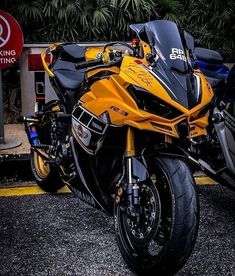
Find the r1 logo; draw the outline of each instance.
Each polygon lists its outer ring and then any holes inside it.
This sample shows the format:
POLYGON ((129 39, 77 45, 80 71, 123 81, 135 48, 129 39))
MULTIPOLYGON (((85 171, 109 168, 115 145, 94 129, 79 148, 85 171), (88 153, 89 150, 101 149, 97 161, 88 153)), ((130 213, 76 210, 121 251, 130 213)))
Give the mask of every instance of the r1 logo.
POLYGON ((172 51, 170 55, 170 59, 174 60, 176 59, 178 59, 182 60, 186 62, 186 58, 183 50, 181 49, 176 48, 172 48, 172 51))

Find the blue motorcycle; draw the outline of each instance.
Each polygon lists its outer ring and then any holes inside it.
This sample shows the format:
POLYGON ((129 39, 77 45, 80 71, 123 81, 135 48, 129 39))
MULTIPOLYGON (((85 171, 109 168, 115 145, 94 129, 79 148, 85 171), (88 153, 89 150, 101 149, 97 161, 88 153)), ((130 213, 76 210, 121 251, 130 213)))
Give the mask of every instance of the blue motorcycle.
POLYGON ((193 48, 195 58, 192 62, 193 66, 198 68, 207 78, 214 92, 214 98, 210 105, 209 112, 209 118, 208 135, 198 139, 192 139, 191 144, 186 146, 185 148, 188 152, 191 160, 210 177, 223 185, 235 190, 235 64, 230 70, 223 62, 223 58, 218 52, 200 47, 193 48))
POLYGON ((235 66, 233 66, 231 70, 223 63, 223 59, 222 57, 218 52, 204 48, 196 47, 194 52, 196 57, 197 61, 198 68, 202 71, 207 78, 211 85, 216 95, 219 92, 223 93, 225 89, 228 93, 228 90, 233 90, 235 86, 235 66))

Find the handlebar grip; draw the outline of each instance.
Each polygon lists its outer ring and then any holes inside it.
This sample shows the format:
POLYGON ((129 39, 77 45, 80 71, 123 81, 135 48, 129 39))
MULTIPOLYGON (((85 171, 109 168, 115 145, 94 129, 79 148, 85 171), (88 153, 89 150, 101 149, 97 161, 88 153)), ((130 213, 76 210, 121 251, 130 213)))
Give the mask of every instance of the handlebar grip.
POLYGON ((87 72, 91 70, 97 69, 100 68, 107 68, 115 66, 119 67, 120 66, 122 61, 122 57, 119 58, 106 63, 104 63, 100 65, 95 66, 91 68, 89 68, 85 71, 87 72))
POLYGON ((76 70, 82 69, 85 68, 94 66, 98 65, 103 64, 103 60, 101 59, 98 59, 89 61, 83 62, 79 62, 79 63, 75 65, 76 70))
POLYGON ((123 58, 122 57, 118 57, 120 58, 117 58, 113 60, 108 63, 106 63, 106 65, 107 67, 118 66, 120 65, 123 58))

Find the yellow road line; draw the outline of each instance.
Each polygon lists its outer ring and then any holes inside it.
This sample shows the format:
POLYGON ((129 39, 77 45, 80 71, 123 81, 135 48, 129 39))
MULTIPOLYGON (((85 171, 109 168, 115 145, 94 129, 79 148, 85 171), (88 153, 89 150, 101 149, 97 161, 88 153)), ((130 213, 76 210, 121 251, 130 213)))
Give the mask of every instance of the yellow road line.
MULTIPOLYGON (((31 195, 35 195, 46 194, 46 192, 41 189, 37 186, 30 186, 26 187, 21 187, 15 188, 17 187, 11 188, 0 188, 0 197, 18 196, 31 195)), ((70 191, 66 186, 56 192, 59 193, 69 193, 70 191)))
POLYGON ((213 185, 218 184, 217 182, 212 179, 208 177, 195 177, 195 181, 197 185, 213 185))
MULTIPOLYGON (((1 188, 0 189, 0 197, 20 196, 29 195, 35 195, 46 194, 48 193, 44 191, 37 186, 33 185, 29 185, 31 186, 19 187, 13 187, 5 188, 7 187, 1 188)), ((208 177, 195 177, 196 184, 199 185, 211 185, 218 184, 217 182, 208 177)), ((68 187, 65 186, 56 193, 69 193, 71 192, 68 187)))

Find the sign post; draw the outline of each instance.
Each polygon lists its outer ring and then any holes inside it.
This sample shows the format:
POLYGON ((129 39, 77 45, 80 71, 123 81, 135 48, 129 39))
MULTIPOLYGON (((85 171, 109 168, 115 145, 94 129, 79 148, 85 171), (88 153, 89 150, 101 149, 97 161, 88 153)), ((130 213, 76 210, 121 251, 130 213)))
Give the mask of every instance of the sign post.
POLYGON ((21 28, 17 21, 9 14, 5 12, 0 10, 0 150, 12 148, 19 146, 22 143, 11 139, 5 139, 4 134, 4 127, 3 104, 3 100, 2 79, 2 69, 9 67, 12 64, 16 62, 20 55, 22 51, 23 47, 23 36, 21 28))
POLYGON ((2 73, 0 69, 0 144, 4 143, 5 142, 4 139, 4 127, 3 120, 4 122, 3 111, 3 98, 2 83, 2 73))

